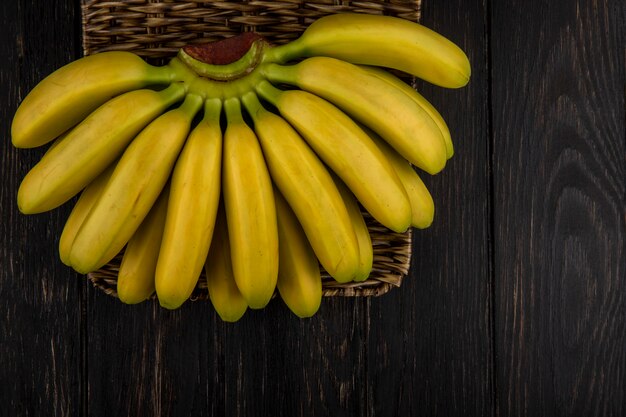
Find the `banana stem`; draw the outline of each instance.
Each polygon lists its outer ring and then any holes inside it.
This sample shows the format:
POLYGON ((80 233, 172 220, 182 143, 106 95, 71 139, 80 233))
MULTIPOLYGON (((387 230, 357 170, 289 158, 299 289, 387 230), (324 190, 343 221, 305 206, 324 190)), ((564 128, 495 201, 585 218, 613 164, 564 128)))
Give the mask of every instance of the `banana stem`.
POLYGON ((241 104, 238 98, 234 97, 230 97, 224 101, 224 108, 226 115, 228 125, 229 124, 233 124, 244 123, 243 117, 241 111, 241 104))
POLYGON ((146 80, 148 85, 165 85, 170 83, 174 79, 174 74, 171 68, 167 66, 154 66, 150 65, 148 71, 146 80))
POLYGON ((180 110, 191 118, 193 118, 198 111, 201 107, 203 103, 203 99, 199 95, 193 94, 188 94, 185 98, 184 103, 179 107, 179 111, 180 110))
POLYGON ((266 80, 262 80, 261 82, 256 85, 256 90, 262 98, 270 102, 274 106, 278 107, 278 102, 283 91, 275 87, 266 80))
POLYGON ((169 105, 173 104, 179 101, 184 97, 186 92, 185 87, 182 83, 177 82, 172 84, 166 88, 160 91, 159 94, 163 96, 164 100, 169 105))
POLYGON ((170 70, 172 75, 172 81, 176 82, 180 82, 184 84, 187 89, 191 84, 198 78, 196 74, 179 59, 178 58, 174 58, 165 66, 171 69, 170 70))
POLYGON ((200 77, 188 67, 179 58, 173 58, 168 65, 174 74, 174 80, 182 82, 186 87, 188 93, 192 93, 200 95, 203 99, 214 98, 219 98, 223 100, 233 97, 239 97, 249 91, 253 91, 256 84, 265 79, 261 67, 258 67, 245 77, 240 78, 229 81, 219 81, 200 77))
POLYGON ((219 124, 222 106, 222 101, 217 98, 210 98, 205 101, 204 108, 204 114, 203 121, 212 124, 219 124))
POLYGON ((292 85, 298 85, 297 78, 299 64, 286 66, 273 63, 271 63, 263 66, 263 74, 269 81, 273 82, 284 83, 292 85))
POLYGON ((256 123, 259 116, 262 112, 266 111, 260 102, 256 94, 252 91, 245 94, 241 97, 241 101, 242 101, 248 113, 252 118, 255 123, 256 123))
POLYGON ((303 48, 301 38, 300 38, 288 43, 270 48, 266 50, 262 60, 263 63, 285 63, 292 60, 305 56, 303 52, 303 48))

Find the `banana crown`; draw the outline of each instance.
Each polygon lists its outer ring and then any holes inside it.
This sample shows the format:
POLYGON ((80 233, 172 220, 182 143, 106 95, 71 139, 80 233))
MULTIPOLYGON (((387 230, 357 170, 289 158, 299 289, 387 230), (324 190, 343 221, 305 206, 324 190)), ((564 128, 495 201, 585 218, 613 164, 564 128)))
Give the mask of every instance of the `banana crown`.
POLYGON ((185 46, 165 65, 153 66, 132 52, 105 52, 81 58, 60 68, 37 84, 18 107, 11 125, 11 141, 16 148, 34 148, 52 143, 42 159, 26 174, 17 193, 18 207, 25 214, 42 213, 78 198, 61 237, 59 250, 61 261, 81 273, 91 273, 124 253, 119 280, 120 299, 129 304, 156 297, 164 308, 178 308, 200 288, 208 288, 211 302, 224 321, 238 321, 248 308, 263 308, 277 292, 296 316, 309 317, 319 309, 322 292, 322 272, 341 284, 367 280, 374 266, 370 225, 401 233, 409 227, 426 228, 434 221, 434 201, 418 172, 440 173, 454 153, 451 133, 441 113, 405 81, 412 76, 445 88, 460 88, 469 82, 471 70, 467 55, 449 39, 417 23, 389 16, 342 13, 319 18, 294 41, 276 47, 254 32, 211 43, 185 46))

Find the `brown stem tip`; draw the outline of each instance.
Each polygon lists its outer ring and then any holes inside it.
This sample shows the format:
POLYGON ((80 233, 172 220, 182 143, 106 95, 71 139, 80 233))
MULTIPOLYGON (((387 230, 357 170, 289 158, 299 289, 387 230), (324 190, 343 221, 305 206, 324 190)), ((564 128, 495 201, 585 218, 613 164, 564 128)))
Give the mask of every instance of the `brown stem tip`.
POLYGON ((262 36, 254 32, 245 32, 235 36, 221 40, 203 44, 194 44, 183 47, 184 52, 193 58, 204 63, 214 65, 226 65, 235 62, 245 55, 249 50, 255 41, 264 39, 262 36))

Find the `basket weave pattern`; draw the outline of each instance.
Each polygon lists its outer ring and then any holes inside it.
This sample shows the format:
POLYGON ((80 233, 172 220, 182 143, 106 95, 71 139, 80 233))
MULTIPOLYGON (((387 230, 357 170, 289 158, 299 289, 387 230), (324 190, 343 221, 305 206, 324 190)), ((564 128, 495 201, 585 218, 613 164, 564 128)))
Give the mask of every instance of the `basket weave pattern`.
MULTIPOLYGON (((131 0, 120 1, 82 0, 82 42, 84 55, 113 50, 134 52, 153 64, 162 65, 174 56, 180 48, 188 44, 209 42, 231 37, 242 32, 254 31, 264 36, 270 43, 281 44, 296 39, 314 20, 329 14, 347 12, 390 15, 418 22, 420 14, 420 0, 412 1, 391 0, 383 1, 301 1, 293 0, 271 1, 170 1, 131 0)), ((381 295, 400 285, 410 266, 412 231, 395 233, 377 223, 368 213, 364 212, 374 247, 374 263, 372 273, 366 281, 343 284, 337 283, 322 268, 323 296, 374 296, 381 295)), ((112 296, 116 296, 116 279, 121 261, 121 254, 104 267, 87 275, 94 285, 112 296)), ((208 293, 204 272, 192 296, 191 300, 208 300, 208 293)))

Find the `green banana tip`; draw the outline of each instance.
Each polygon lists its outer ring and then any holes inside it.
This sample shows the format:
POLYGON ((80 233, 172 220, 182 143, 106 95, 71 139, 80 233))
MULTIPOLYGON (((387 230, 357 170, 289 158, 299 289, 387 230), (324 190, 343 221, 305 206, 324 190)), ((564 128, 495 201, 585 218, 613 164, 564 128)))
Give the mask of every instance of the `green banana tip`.
POLYGON ((248 92, 242 96, 242 101, 248 113, 256 122, 257 119, 265 110, 258 97, 255 92, 248 92))
POLYGON ((256 87, 256 91, 261 97, 269 102, 275 106, 276 106, 280 98, 282 91, 274 86, 267 80, 262 80, 256 87))
POLYGON ((263 67, 263 72, 269 81, 277 83, 284 83, 292 85, 297 85, 299 64, 289 65, 280 65, 275 63, 271 63, 263 67))
POLYGON ((241 111, 241 104, 239 98, 235 97, 230 97, 224 101, 223 105, 226 117, 228 123, 236 123, 240 121, 243 121, 243 117, 241 111))
POLYGON ((187 94, 184 101, 180 107, 181 110, 192 117, 196 114, 203 104, 203 100, 202 97, 196 94, 187 94))
POLYGON ((215 119, 219 120, 222 109, 222 100, 218 98, 207 98, 204 103, 204 120, 211 120, 215 119))

